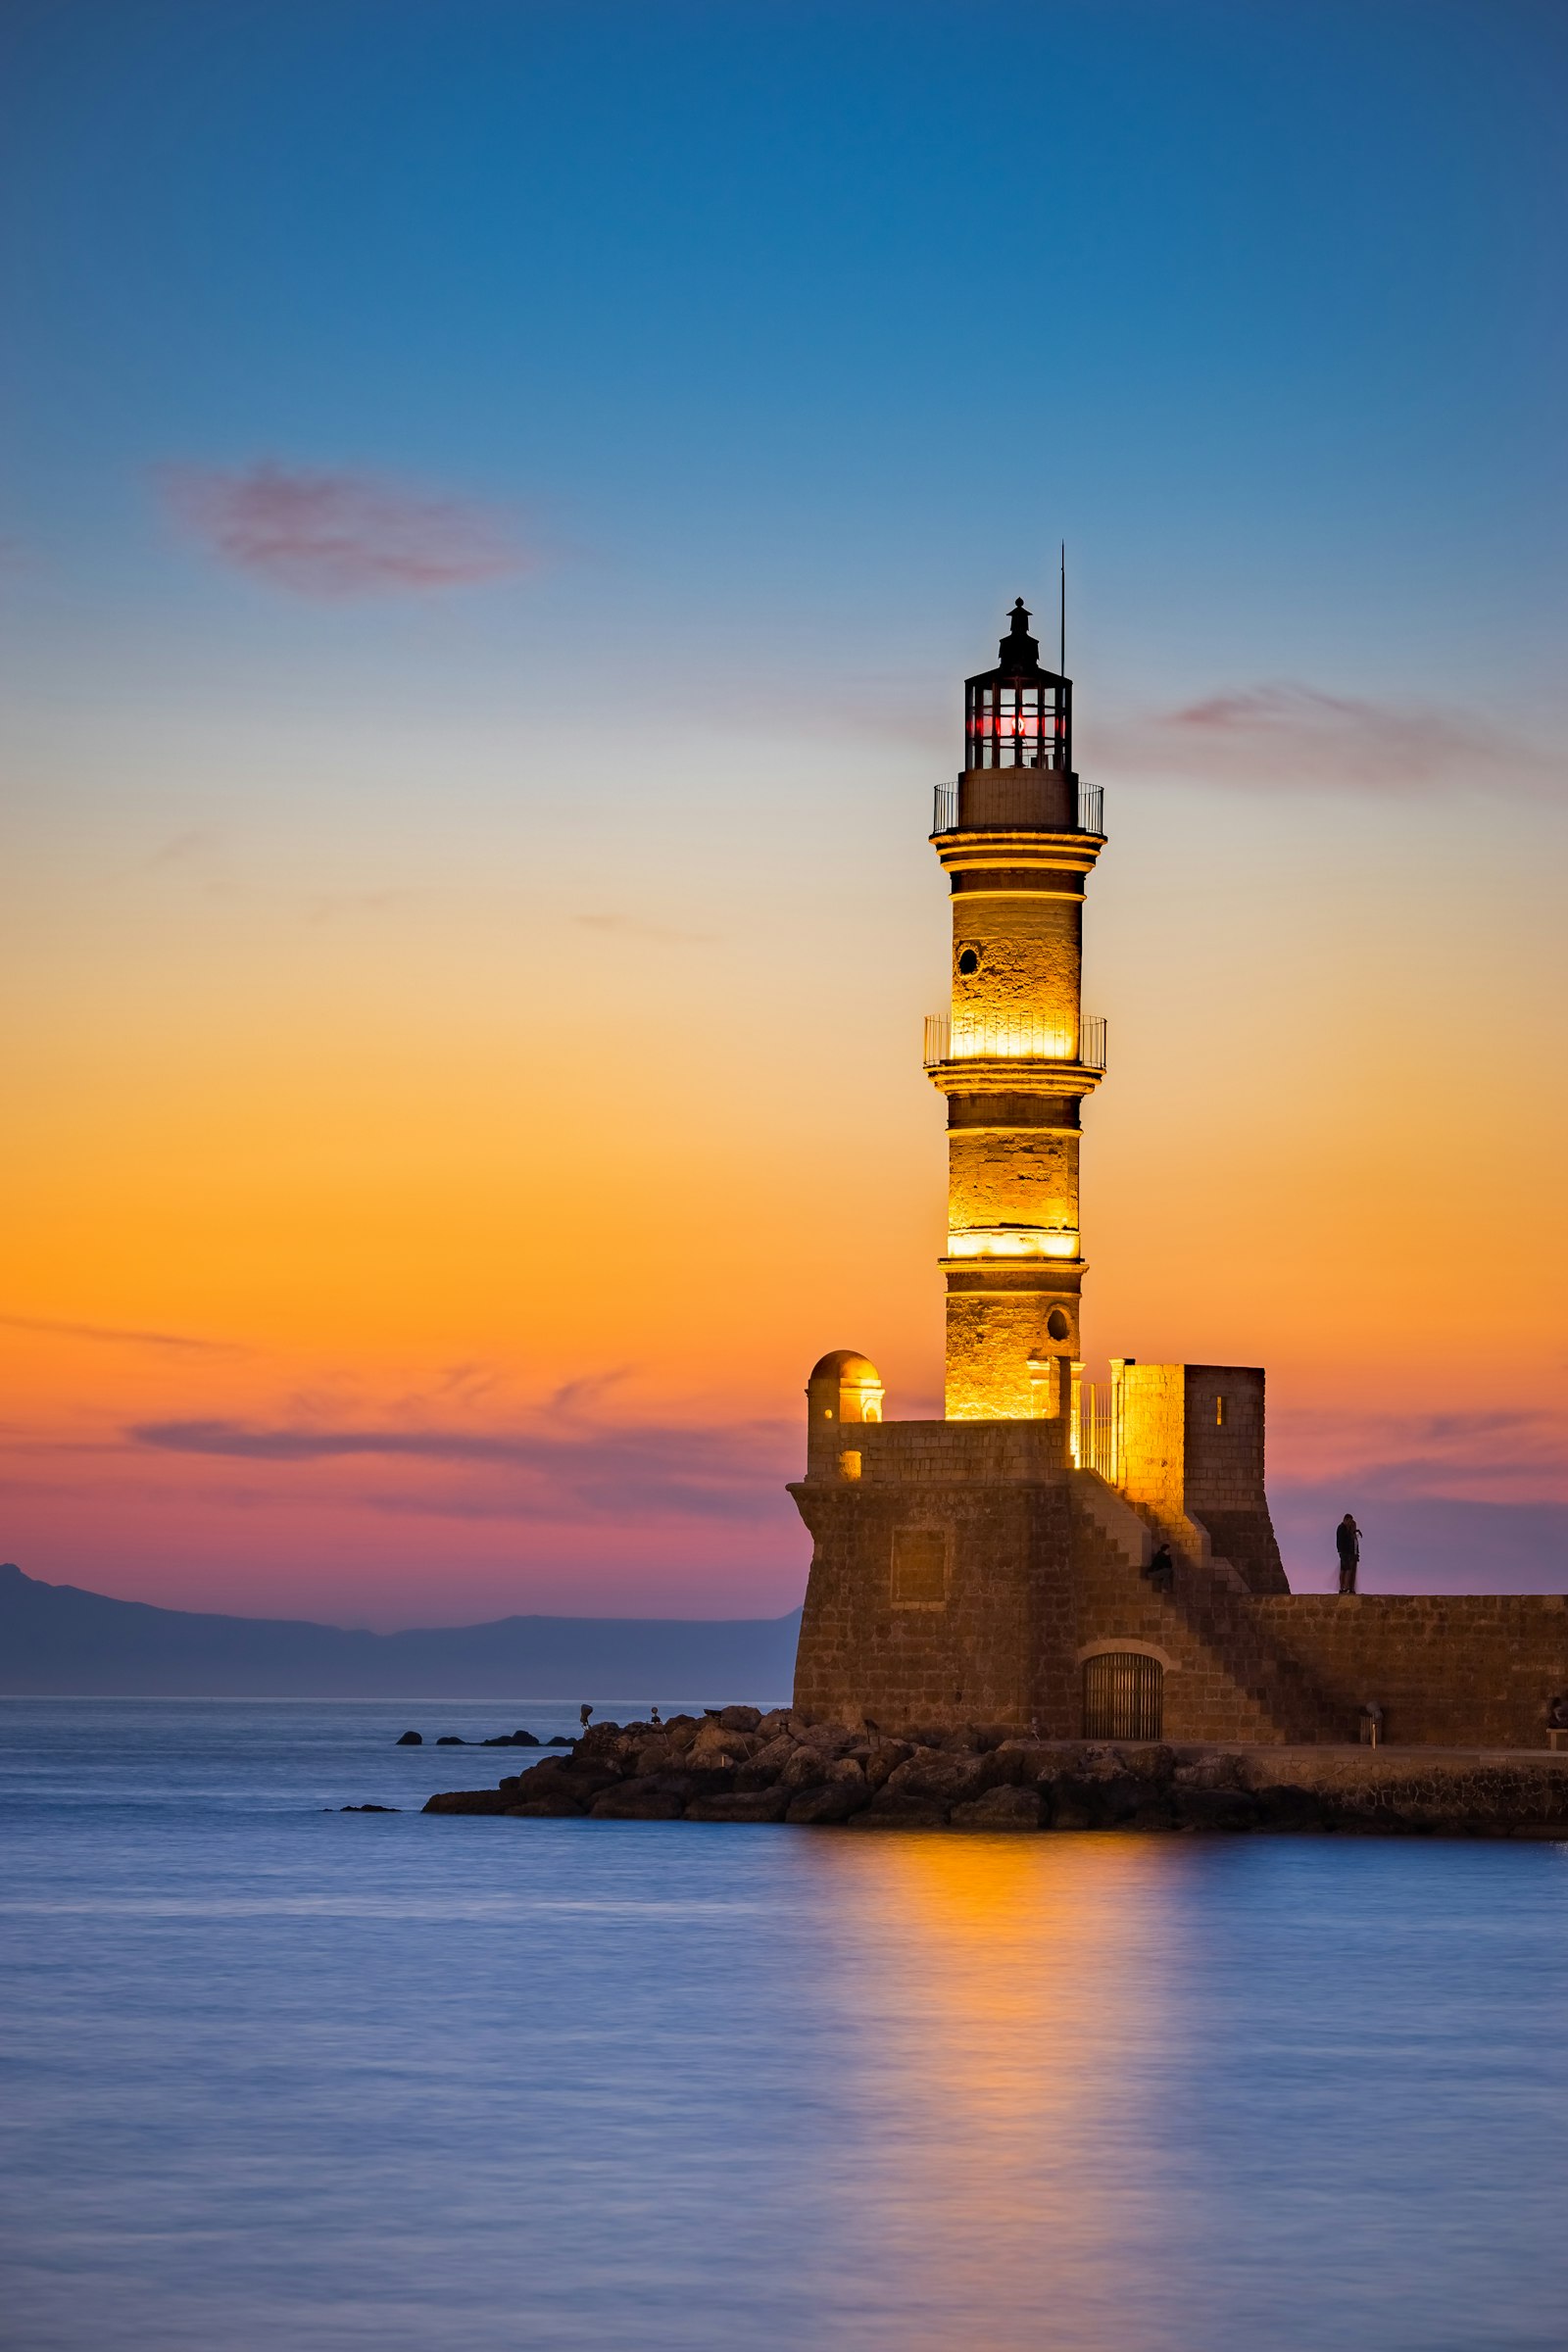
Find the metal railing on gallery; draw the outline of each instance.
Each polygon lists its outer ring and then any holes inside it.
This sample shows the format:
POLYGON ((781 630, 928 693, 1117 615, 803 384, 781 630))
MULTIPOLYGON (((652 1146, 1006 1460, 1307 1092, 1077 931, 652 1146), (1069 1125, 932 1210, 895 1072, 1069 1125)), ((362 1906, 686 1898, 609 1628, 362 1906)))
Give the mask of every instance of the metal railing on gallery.
MULTIPOLYGON (((1015 787, 1010 792, 1000 787, 995 771, 986 771, 988 820, 985 829, 1051 830, 1039 823, 1041 791, 1039 771, 1019 771, 1015 787)), ((1103 838, 1103 787, 1079 783, 1077 790, 1076 830, 1103 838)), ((937 836, 959 830, 959 785, 956 782, 938 784, 934 789, 932 832, 937 836)))
POLYGON ((1048 1059, 1101 1071, 1106 1067, 1106 1022, 1103 1016, 1082 1015, 1076 1042, 1069 1026, 1026 1017, 997 1018, 956 1011, 926 1015, 924 1033, 924 1063, 929 1068, 948 1061, 970 1058, 1048 1059))
POLYGON ((1122 1461, 1120 1398, 1114 1387, 1102 1388, 1094 1383, 1083 1382, 1074 1387, 1070 1438, 1071 1458, 1075 1467, 1097 1471, 1111 1486, 1121 1485, 1122 1461))

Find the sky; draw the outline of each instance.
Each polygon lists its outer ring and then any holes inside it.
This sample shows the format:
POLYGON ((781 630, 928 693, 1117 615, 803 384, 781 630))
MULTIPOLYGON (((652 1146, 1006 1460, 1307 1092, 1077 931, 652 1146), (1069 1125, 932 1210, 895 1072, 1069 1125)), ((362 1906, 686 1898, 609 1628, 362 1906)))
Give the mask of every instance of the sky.
POLYGON ((1087 902, 1086 1007, 1108 1018, 1110 1071, 1085 1121, 1088 1352, 1268 1367, 1271 1496, 1297 1586, 1328 1589, 1340 1511, 1362 1521, 1367 1590, 1562 1590, 1568 1522, 1563 1289, 1565 407, 1568 17, 1529 0, 11 0, 0 25, 0 557, 5 1070, 0 1552, 42 1578, 172 1605, 390 1627, 512 1614, 777 1615, 800 1601, 810 1548, 782 1485, 802 1467, 805 1373, 831 1347, 869 1353, 901 1417, 941 1411, 943 1106, 919 1069, 920 1017, 945 1001, 949 910, 927 838, 931 788, 958 766, 962 691, 1022 593, 1049 640, 1063 539, 1079 768, 1105 789, 1108 845, 1087 902))

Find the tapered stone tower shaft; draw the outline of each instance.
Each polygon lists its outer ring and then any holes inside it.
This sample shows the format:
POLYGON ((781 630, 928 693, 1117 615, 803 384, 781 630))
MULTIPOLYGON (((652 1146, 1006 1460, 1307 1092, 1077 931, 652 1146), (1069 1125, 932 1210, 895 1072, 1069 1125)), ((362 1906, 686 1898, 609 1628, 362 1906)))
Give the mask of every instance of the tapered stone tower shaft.
POLYGON ((1079 1207, 1080 1109, 1104 1070, 1103 1022, 1085 1021, 1080 1004, 1084 885, 1103 844, 1098 791, 1082 789, 1072 764, 1070 681, 1043 667, 1019 599, 996 669, 967 680, 965 766, 955 787, 939 787, 932 842, 951 882, 953 916, 952 1012, 927 1023, 926 1065, 947 1101, 950 1150, 946 1416, 951 1419, 1060 1418, 1065 1441, 1073 1361, 1080 1356, 1080 1292, 1084 1273, 1079 1207))

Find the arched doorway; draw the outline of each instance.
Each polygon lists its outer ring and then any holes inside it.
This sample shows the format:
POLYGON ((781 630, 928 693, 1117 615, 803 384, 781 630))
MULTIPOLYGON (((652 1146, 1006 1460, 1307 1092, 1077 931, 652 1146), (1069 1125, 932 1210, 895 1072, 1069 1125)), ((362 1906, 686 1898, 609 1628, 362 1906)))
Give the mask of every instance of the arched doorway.
POLYGON ((1155 1740, 1161 1738, 1163 1669, 1158 1659, 1138 1652, 1112 1651, 1090 1657, 1083 1665, 1083 1738, 1095 1740, 1155 1740))

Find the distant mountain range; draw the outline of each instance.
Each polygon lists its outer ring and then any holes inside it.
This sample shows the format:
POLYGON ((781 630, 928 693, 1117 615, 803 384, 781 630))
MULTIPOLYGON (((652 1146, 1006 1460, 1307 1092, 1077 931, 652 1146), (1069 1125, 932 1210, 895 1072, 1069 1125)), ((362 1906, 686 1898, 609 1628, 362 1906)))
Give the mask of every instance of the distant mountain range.
POLYGON ((298 1621, 257 1619, 167 1609, 40 1582, 11 1564, 0 1565, 0 1695, 478 1697, 559 1699, 667 1695, 710 1701, 789 1699, 801 1612, 769 1620, 593 1619, 518 1615, 480 1625, 376 1634, 298 1621))

